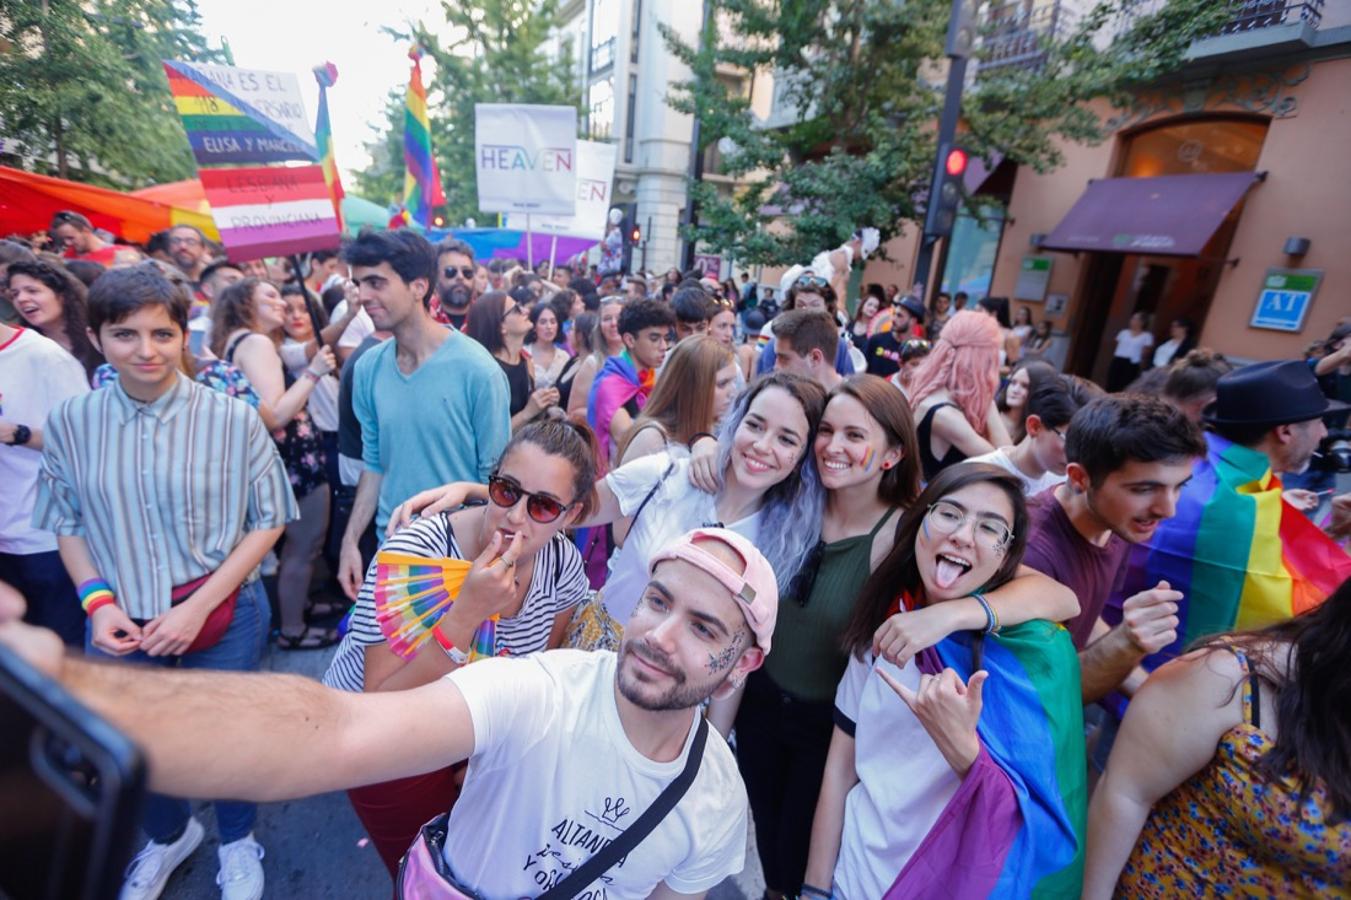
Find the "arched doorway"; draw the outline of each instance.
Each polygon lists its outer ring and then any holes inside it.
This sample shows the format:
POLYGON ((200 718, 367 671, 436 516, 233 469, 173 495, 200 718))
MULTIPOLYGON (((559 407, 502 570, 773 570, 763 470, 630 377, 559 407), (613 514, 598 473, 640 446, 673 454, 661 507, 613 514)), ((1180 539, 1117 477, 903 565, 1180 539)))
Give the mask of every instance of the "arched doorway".
MULTIPOLYGON (((1165 340, 1171 322, 1180 318, 1190 319, 1199 330, 1208 312, 1244 203, 1238 202, 1198 255, 1186 257, 1106 253, 1090 253, 1072 332, 1076 337, 1069 358, 1068 370, 1103 383, 1115 344, 1115 336, 1136 310, 1147 313, 1157 342, 1165 340)), ((1268 119, 1251 116, 1209 116, 1168 120, 1143 127, 1122 135, 1115 176, 1127 178, 1255 171, 1267 131, 1268 119)))

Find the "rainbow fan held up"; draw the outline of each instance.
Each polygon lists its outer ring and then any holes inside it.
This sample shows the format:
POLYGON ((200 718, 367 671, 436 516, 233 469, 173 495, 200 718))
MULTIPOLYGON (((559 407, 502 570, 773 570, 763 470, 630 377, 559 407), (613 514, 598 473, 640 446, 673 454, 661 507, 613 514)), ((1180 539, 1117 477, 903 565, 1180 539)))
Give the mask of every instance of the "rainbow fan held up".
MULTIPOLYGON (((377 571, 374 592, 376 619, 391 649, 403 659, 412 658, 421 646, 433 637, 433 628, 454 602, 471 567, 469 561, 446 558, 427 558, 389 551, 377 553, 377 571)), ((474 633, 469 651, 470 661, 493 656, 495 651, 497 615, 479 624, 474 633)))

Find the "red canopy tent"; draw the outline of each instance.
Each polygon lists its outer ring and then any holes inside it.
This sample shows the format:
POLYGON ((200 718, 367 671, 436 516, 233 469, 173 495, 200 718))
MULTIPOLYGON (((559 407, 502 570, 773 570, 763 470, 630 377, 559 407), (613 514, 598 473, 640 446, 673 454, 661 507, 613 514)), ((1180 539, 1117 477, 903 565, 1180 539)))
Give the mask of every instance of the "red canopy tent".
POLYGON ((13 233, 28 234, 47 230, 56 211, 69 210, 84 214, 95 227, 105 229, 114 235, 131 242, 144 242, 154 233, 178 224, 194 225, 214 241, 219 237, 212 217, 198 208, 181 206, 159 200, 0 166, 0 235, 13 233))

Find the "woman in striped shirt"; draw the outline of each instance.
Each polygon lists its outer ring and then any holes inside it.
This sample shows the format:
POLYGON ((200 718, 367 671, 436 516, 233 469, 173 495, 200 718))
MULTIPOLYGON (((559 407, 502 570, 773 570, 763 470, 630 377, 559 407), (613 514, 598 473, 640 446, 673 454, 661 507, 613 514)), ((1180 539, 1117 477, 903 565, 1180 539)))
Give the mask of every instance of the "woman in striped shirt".
MULTIPOLYGON (((489 481, 489 504, 420 518, 390 538, 381 549, 424 557, 474 560, 455 603, 436 626, 451 647, 444 652, 433 642, 408 661, 391 652, 376 621, 374 599, 376 564, 373 560, 359 593, 349 630, 323 679, 325 685, 351 691, 403 690, 433 682, 455 668, 480 622, 498 614, 495 654, 517 656, 560 646, 576 606, 590 591, 580 554, 563 531, 591 511, 595 476, 594 440, 586 426, 562 420, 545 420, 528 424, 513 436, 489 481)), ((463 776, 463 764, 426 774, 349 791, 354 806, 392 875, 422 824, 454 805, 463 776)))

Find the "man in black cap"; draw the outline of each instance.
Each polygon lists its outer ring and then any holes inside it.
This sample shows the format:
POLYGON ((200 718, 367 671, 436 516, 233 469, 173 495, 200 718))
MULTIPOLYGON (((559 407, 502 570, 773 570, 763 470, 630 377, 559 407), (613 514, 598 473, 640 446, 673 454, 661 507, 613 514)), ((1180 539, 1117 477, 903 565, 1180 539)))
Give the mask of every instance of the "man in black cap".
POLYGON ((886 378, 897 372, 902 364, 901 347, 909 339, 924 336, 923 325, 925 314, 924 304, 918 299, 908 294, 897 297, 892 303, 891 326, 889 330, 881 331, 869 338, 864 351, 868 373, 886 378))

